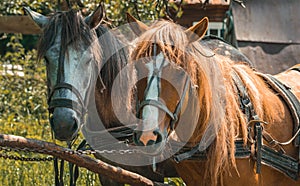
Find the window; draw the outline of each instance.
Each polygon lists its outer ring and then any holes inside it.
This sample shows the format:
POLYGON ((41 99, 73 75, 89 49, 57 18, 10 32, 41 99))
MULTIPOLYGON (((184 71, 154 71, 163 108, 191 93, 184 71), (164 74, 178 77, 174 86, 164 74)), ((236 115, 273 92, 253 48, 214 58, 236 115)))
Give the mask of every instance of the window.
MULTIPOLYGON (((223 27, 223 23, 221 22, 209 22, 208 31, 207 29, 206 35, 213 35, 223 38, 224 32, 223 27)), ((194 22, 193 25, 197 23, 198 22, 194 22)))
POLYGON ((223 37, 223 28, 222 30, 223 23, 221 22, 209 22, 209 25, 208 30, 206 34, 209 35, 214 35, 219 37, 223 37))

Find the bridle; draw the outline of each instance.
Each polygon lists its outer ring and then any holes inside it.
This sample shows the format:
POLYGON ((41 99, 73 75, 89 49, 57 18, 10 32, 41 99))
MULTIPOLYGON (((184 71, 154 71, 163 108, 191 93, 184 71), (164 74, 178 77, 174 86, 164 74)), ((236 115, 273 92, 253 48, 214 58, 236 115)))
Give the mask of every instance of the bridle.
MULTIPOLYGON (((186 75, 183 91, 178 103, 177 104, 174 111, 173 112, 161 101, 160 100, 148 99, 146 97, 152 84, 154 79, 157 79, 158 85, 157 87, 158 91, 158 97, 159 97, 161 90, 161 79, 159 75, 162 70, 164 66, 165 61, 165 57, 164 57, 161 65, 158 68, 157 65, 156 59, 155 57, 154 64, 154 69, 146 88, 144 94, 144 98, 141 102, 137 99, 137 118, 140 118, 140 114, 143 108, 144 107, 148 105, 154 106, 163 111, 170 117, 170 122, 169 124, 170 130, 167 134, 166 139, 170 134, 173 130, 174 130, 179 118, 178 119, 183 103, 184 99, 186 96, 188 88, 190 84, 190 78, 186 75)), ((154 44, 154 56, 156 56, 156 44, 154 44)))
POLYGON ((64 50, 62 46, 60 48, 59 61, 57 73, 57 79, 56 84, 53 88, 53 89, 48 91, 48 106, 49 114, 53 114, 55 108, 58 107, 64 107, 72 109, 78 113, 81 119, 81 122, 84 122, 84 118, 87 113, 87 107, 88 97, 84 100, 81 95, 79 91, 72 85, 68 83, 65 82, 65 71, 64 67, 65 49, 64 50), (55 91, 65 89, 69 90, 77 96, 78 102, 67 98, 58 98, 52 99, 55 92, 55 91))

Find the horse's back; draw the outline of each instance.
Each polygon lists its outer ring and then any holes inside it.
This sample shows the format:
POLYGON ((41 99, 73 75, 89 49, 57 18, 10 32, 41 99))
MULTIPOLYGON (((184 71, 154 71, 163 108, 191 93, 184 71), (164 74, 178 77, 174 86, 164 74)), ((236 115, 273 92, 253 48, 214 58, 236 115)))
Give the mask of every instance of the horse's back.
POLYGON ((300 100, 300 68, 300 64, 297 64, 287 70, 276 75, 274 76, 278 79, 288 87, 289 87, 291 91, 295 94, 298 99, 300 100))
POLYGON ((199 42, 203 45, 207 47, 211 50, 217 55, 227 58, 236 63, 238 62, 242 62, 252 67, 253 65, 253 63, 240 51, 236 48, 231 45, 221 38, 218 38, 220 37, 209 35, 211 36, 206 36, 199 42))

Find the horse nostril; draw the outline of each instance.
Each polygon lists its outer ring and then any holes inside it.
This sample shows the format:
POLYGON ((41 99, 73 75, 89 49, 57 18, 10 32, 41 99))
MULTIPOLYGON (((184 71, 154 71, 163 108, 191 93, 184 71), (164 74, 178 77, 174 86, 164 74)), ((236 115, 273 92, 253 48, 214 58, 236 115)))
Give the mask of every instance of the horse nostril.
POLYGON ((71 130, 74 132, 76 132, 79 127, 78 123, 79 125, 79 121, 75 118, 77 117, 73 117, 73 122, 74 120, 73 125, 73 126, 71 130))
POLYGON ((134 131, 133 135, 133 139, 134 143, 138 146, 149 146, 154 145, 158 143, 162 142, 163 138, 163 136, 159 129, 157 129, 152 132, 148 131, 149 132, 141 131, 134 131))
POLYGON ((159 129, 157 129, 153 131, 153 134, 157 136, 155 143, 156 144, 162 142, 163 138, 163 134, 161 133, 159 129))
POLYGON ((157 129, 153 131, 134 131, 133 136, 133 140, 136 145, 142 147, 141 150, 144 153, 150 155, 157 155, 164 151, 163 150, 165 146, 166 142, 166 137, 165 137, 163 132, 162 132, 158 129, 157 129))
POLYGON ((133 134, 133 142, 138 146, 145 146, 145 144, 140 140, 141 134, 142 136, 142 131, 134 131, 133 134))

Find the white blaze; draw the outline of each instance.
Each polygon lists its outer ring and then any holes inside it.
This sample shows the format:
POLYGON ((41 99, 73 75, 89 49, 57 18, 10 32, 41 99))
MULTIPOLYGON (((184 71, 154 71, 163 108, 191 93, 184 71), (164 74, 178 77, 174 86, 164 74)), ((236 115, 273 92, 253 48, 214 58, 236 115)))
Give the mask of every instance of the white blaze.
MULTIPOLYGON (((143 108, 142 117, 144 121, 144 131, 152 130, 158 127, 159 119, 159 109, 156 107, 151 105, 147 105, 143 108)), ((155 77, 152 81, 152 82, 145 97, 146 100, 159 100, 159 92, 158 88, 160 85, 160 81, 155 77)), ((162 73, 161 66, 164 60, 164 56, 161 52, 160 54, 156 56, 156 68, 160 69, 159 73, 158 71, 158 76, 161 77, 161 71, 162 73)), ((154 72, 155 67, 154 66, 155 63, 152 61, 146 64, 146 66, 149 71, 147 83, 149 86, 150 80, 154 72)), ((168 63, 167 59, 162 66, 166 66, 168 63)))

